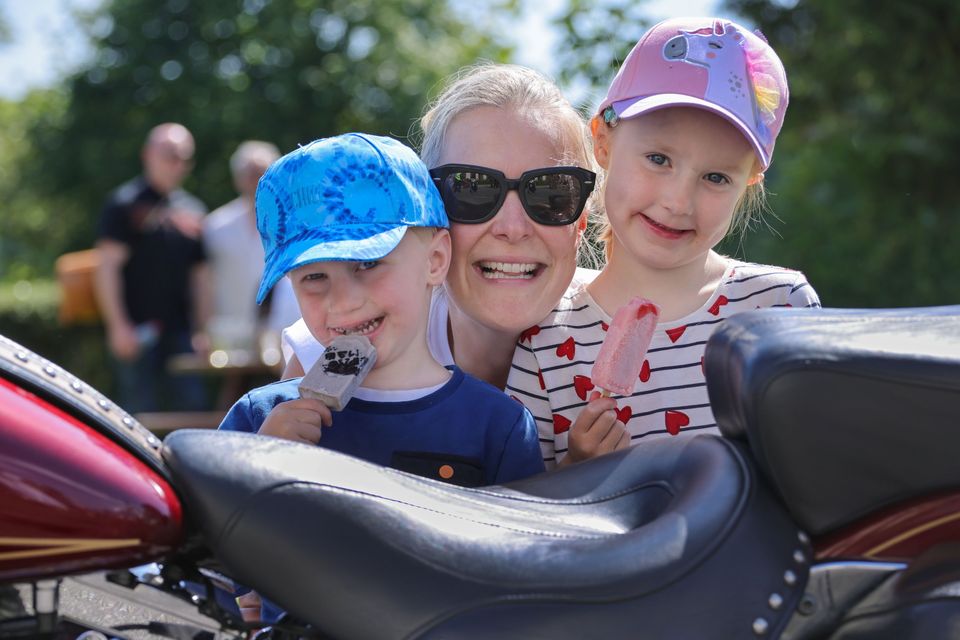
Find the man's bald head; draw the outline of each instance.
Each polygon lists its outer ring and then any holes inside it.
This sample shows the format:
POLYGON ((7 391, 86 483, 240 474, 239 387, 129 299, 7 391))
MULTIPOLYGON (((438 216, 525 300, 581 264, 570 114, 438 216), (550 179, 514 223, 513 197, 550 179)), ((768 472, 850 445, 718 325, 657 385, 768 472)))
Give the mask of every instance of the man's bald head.
POLYGON ((187 128, 178 123, 165 123, 156 126, 149 132, 141 154, 145 176, 149 184, 160 193, 166 194, 178 188, 191 169, 195 146, 193 137, 187 128))

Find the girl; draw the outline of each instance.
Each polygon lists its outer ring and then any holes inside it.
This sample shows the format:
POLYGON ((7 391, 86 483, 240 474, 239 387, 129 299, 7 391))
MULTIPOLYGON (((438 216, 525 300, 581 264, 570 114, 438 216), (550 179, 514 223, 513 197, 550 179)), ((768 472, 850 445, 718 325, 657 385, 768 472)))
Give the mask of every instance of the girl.
POLYGON ((668 434, 718 432, 709 403, 702 367, 703 348, 710 333, 724 318, 739 311, 772 306, 819 307, 819 299, 801 272, 738 261, 713 251, 728 232, 747 225, 751 211, 762 206, 763 180, 787 106, 788 90, 783 65, 765 40, 732 22, 711 18, 666 20, 652 28, 629 53, 591 123, 596 161, 606 172, 604 198, 609 227, 603 234, 608 263, 592 283, 570 290, 550 316, 522 334, 506 389, 530 408, 537 421, 546 466, 567 464, 637 443, 645 437, 668 434), (600 397, 589 376, 614 311, 635 296, 647 297, 660 307, 660 321, 632 395, 615 399, 600 397))

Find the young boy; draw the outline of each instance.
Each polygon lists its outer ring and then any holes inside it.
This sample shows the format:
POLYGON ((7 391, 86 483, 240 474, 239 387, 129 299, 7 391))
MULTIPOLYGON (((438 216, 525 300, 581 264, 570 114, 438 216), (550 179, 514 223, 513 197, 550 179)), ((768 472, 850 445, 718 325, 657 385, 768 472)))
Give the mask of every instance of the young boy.
POLYGON ((270 167, 259 182, 256 197, 257 224, 265 250, 265 267, 257 301, 261 302, 274 284, 286 274, 291 280, 306 325, 322 345, 339 335, 365 335, 377 349, 376 364, 343 411, 332 411, 316 399, 298 397, 299 377, 255 389, 235 403, 219 428, 251 432, 311 443, 397 469, 464 486, 504 483, 543 471, 536 427, 527 409, 498 390, 453 366, 445 369, 430 354, 425 336, 432 288, 442 285, 450 262, 451 245, 446 214, 425 166, 411 149, 390 138, 353 133, 315 141, 284 156, 270 167))

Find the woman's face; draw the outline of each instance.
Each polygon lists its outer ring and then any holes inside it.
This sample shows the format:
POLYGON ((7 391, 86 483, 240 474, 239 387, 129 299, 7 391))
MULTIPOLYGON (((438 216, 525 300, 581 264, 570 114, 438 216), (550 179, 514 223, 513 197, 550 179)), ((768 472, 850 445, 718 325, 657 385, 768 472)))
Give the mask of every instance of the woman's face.
MULTIPOLYGON (((519 333, 541 321, 555 306, 571 281, 575 270, 578 242, 587 217, 584 213, 577 223, 565 226, 546 226, 535 223, 525 212, 515 191, 510 191, 498 213, 489 221, 479 224, 451 223, 452 260, 446 283, 447 290, 457 308, 475 321, 494 330, 519 333)), ((492 107, 479 107, 463 112, 450 122, 439 165, 454 163, 476 165, 501 171, 510 179, 516 179, 525 171, 564 164, 564 153, 559 141, 547 133, 535 117, 528 117, 511 110, 492 107)))

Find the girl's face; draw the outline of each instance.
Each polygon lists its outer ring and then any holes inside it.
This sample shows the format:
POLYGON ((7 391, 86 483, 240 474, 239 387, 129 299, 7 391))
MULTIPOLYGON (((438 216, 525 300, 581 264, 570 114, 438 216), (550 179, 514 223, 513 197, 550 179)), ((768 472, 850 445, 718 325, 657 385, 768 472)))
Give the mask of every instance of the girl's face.
MULTIPOLYGON (((447 290, 457 308, 478 323, 494 330, 517 334, 541 321, 555 306, 570 283, 575 270, 578 244, 586 219, 586 213, 575 223, 565 226, 546 226, 535 223, 525 212, 515 191, 510 191, 498 213, 489 221, 478 224, 451 223, 452 259, 446 282, 447 290)), ((526 170, 563 165, 564 152, 555 136, 548 134, 534 116, 527 117, 514 111, 492 107, 477 107, 464 112, 452 120, 446 133, 446 142, 439 160, 440 165, 453 163, 475 165, 502 171, 510 179, 517 178, 526 170)))
POLYGON ((653 269, 670 269, 705 263, 710 250, 720 242, 728 231, 738 201, 751 181, 757 178, 754 153, 746 139, 734 126, 718 116, 701 109, 674 107, 659 110, 622 121, 612 129, 601 123, 595 132, 595 154, 600 165, 606 169, 605 209, 613 231, 611 260, 626 259, 653 269))

